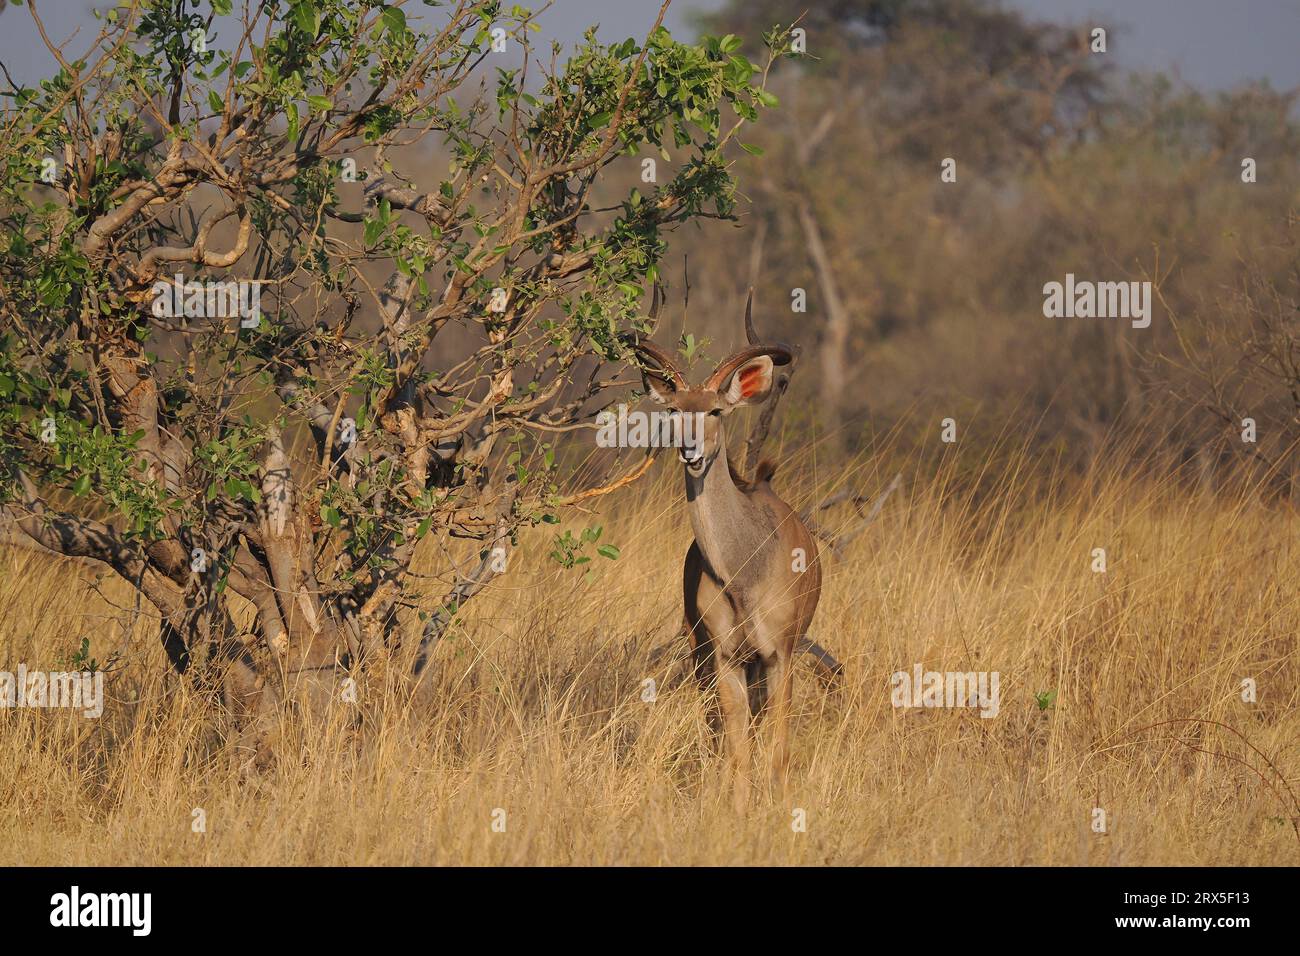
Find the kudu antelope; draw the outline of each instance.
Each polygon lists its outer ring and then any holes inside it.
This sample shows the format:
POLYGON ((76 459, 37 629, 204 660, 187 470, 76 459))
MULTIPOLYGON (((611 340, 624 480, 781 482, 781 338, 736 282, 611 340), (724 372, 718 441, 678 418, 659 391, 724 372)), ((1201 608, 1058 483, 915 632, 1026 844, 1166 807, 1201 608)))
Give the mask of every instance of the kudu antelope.
MULTIPOLYGON (((744 317, 749 345, 720 363, 702 385, 691 387, 669 353, 637 335, 628 339, 640 358, 645 386, 652 398, 680 416, 695 415, 702 427, 677 429, 676 434, 690 436, 691 446, 679 449, 694 541, 686 555, 683 572, 685 623, 692 641, 697 676, 716 686, 736 809, 744 812, 750 789, 751 727, 767 708, 775 737, 771 759, 772 779, 784 791, 789 757, 788 730, 793 688, 793 658, 798 649, 808 649, 823 662, 832 658, 805 638, 819 599, 822 573, 815 541, 796 512, 771 489, 772 465, 764 461, 747 481, 729 461, 723 427, 726 416, 740 406, 762 404, 774 388, 775 367, 792 364, 796 353, 785 344, 760 344, 752 326, 752 288, 744 317)), ((656 320, 660 302, 657 288, 650 318, 656 320)))

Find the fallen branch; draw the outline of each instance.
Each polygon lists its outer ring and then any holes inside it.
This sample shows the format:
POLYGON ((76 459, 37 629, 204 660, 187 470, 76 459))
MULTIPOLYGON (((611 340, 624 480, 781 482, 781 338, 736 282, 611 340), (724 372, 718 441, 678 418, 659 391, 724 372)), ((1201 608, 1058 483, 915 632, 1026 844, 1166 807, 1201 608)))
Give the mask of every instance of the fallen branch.
POLYGON ((831 534, 820 528, 813 518, 813 514, 827 509, 846 501, 851 501, 857 509, 868 500, 865 495, 856 495, 846 487, 828 497, 815 507, 807 509, 800 514, 801 519, 811 531, 828 542, 837 558, 842 556, 843 548, 855 538, 870 524, 877 518, 890 495, 901 485, 902 474, 895 475, 891 482, 876 498, 862 521, 852 530, 831 534))
POLYGON ((813 669, 825 687, 829 689, 837 685, 843 675, 843 665, 828 651, 819 644, 806 637, 801 637, 797 643, 795 649, 797 653, 807 654, 812 660, 813 669))

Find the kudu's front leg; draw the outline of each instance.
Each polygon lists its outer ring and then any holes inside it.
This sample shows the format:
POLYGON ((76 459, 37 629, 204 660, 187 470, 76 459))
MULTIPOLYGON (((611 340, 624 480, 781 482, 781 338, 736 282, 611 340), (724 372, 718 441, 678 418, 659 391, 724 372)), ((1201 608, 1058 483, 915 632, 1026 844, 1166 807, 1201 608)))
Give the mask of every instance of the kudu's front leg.
POLYGON ((749 733, 750 717, 747 685, 744 666, 736 660, 720 657, 716 662, 718 695, 726 740, 727 758, 725 779, 731 782, 735 812, 743 814, 747 809, 750 787, 750 775, 751 763, 749 733))
POLYGON ((786 796, 788 779, 789 751, 788 738, 793 689, 793 671, 792 652, 782 649, 777 651, 766 664, 766 679, 769 690, 770 722, 773 726, 774 738, 770 770, 772 782, 779 797, 784 800, 786 796))

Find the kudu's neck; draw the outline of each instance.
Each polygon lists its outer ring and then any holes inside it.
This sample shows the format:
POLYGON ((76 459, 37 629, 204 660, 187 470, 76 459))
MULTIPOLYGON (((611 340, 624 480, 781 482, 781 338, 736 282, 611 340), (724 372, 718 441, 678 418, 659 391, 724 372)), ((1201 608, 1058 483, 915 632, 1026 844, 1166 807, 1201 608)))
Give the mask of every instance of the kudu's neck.
POLYGON ((719 435, 719 452, 702 476, 695 476, 684 469, 688 510, 697 544, 704 558, 717 574, 726 578, 732 578, 757 546, 750 541, 758 542, 763 536, 760 532, 759 509, 733 481, 728 463, 725 435, 719 435))

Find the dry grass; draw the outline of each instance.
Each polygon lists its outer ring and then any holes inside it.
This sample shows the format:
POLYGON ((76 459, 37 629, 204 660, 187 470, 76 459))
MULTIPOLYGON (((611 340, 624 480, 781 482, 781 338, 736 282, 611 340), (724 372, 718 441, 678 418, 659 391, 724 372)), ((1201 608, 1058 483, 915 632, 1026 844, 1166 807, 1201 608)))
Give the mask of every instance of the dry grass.
MULTIPOLYGON (((956 456, 896 492, 878 519, 829 570, 814 635, 845 660, 847 685, 827 696, 805 671, 797 688, 792 791, 786 804, 761 800, 745 821, 735 818, 719 785, 699 691, 654 651, 675 641, 680 611, 679 562, 688 540, 682 496, 667 467, 610 505, 603 538, 624 548, 617 563, 596 558, 593 575, 556 569, 541 531, 518 551, 513 574, 467 609, 464 625, 437 650, 435 704, 417 713, 375 681, 362 684, 357 708, 340 705, 339 721, 313 736, 287 725, 275 767, 260 775, 244 773, 210 706, 166 672, 147 614, 135 618, 128 588, 110 578, 96 591, 94 568, 11 549, 0 557, 0 667, 52 667, 87 635, 101 658, 131 637, 103 717, 95 722, 53 712, 0 712, 0 864, 1300 864, 1295 780, 1300 771, 1300 689, 1297 518, 1246 494, 1209 497, 1113 470, 1066 482, 1029 480, 1016 464, 967 476, 956 456), (934 670, 998 670, 1002 712, 988 721, 969 710, 893 709, 888 677, 919 662, 934 670), (1242 703, 1238 687, 1246 676, 1258 681, 1258 703, 1242 703), (1094 806, 1107 810, 1109 833, 1090 830, 1094 806), (1095 547, 1107 549, 1108 573, 1089 569, 1095 547), (792 832, 792 806, 806 810, 807 832, 792 832), (640 700, 645 678, 659 682, 657 702, 640 700), (192 833, 192 809, 205 810, 207 833, 192 833), (1035 693, 1056 689, 1055 705, 1040 711, 1035 693), (506 833, 491 830, 495 808, 506 810, 506 833)), ((778 478, 779 489, 813 488, 812 464, 805 461, 778 478)), ((881 488, 894 473, 844 467, 838 479, 881 488)))

